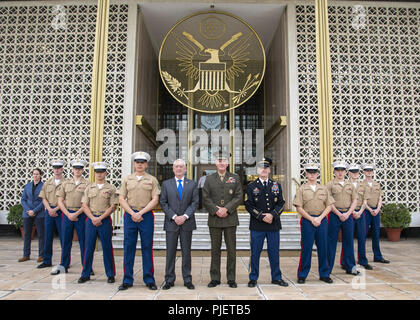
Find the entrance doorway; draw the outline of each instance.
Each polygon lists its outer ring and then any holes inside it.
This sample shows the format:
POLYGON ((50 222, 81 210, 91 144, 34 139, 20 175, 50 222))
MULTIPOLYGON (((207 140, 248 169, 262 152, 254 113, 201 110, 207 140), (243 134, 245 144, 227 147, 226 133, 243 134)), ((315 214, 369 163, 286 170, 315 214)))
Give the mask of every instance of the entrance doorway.
MULTIPOLYGON (((200 129, 205 131, 210 138, 213 130, 229 130, 238 129, 242 132, 246 129, 264 129, 264 82, 254 95, 244 104, 233 111, 216 114, 211 114, 193 111, 191 129, 200 129)), ((173 130, 176 134, 176 141, 179 142, 179 131, 188 127, 188 114, 189 110, 176 101, 167 91, 162 82, 160 82, 159 91, 159 104, 158 121, 159 125, 158 130, 165 129, 173 130)), ((198 164, 191 164, 192 168, 189 178, 198 181, 205 171, 208 174, 215 172, 215 167, 213 163, 212 154, 217 151, 212 149, 210 144, 208 148, 204 150, 205 154, 198 152, 197 155, 202 161, 194 161, 198 164)), ((247 164, 243 161, 236 161, 233 169, 229 167, 229 171, 237 173, 245 186, 249 180, 249 176, 255 174, 255 163, 247 164)), ((173 175, 171 163, 157 166, 157 174, 160 181, 171 178, 173 175)), ((176 158, 182 158, 187 161, 187 150, 181 146, 188 144, 177 143, 176 148, 176 158)), ((257 147, 256 135, 253 133, 252 154, 257 159, 265 156, 261 154, 256 154, 257 147)), ((234 159, 243 159, 244 155, 242 146, 238 146, 234 151, 234 159)))

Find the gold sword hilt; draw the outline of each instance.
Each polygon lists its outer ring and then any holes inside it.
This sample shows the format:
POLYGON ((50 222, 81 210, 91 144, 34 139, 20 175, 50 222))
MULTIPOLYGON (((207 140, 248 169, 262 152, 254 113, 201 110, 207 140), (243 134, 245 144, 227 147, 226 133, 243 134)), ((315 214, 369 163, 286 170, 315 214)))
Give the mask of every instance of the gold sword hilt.
POLYGON ((192 35, 185 31, 182 34, 189 40, 194 43, 197 47, 199 47, 202 52, 205 49, 204 46, 199 43, 192 35))
POLYGON ((231 39, 224 43, 220 48, 221 51, 222 49, 222 51, 229 45, 238 39, 242 36, 242 32, 238 32, 238 33, 232 36, 231 39))

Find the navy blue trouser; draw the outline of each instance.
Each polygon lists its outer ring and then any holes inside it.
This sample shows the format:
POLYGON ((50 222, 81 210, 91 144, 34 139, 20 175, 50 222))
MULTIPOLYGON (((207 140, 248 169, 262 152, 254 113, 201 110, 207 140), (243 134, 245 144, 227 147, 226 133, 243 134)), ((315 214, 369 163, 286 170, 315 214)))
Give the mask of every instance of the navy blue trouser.
MULTIPOLYGON (((66 268, 70 267, 71 259, 71 252, 74 230, 75 228, 77 234, 80 248, 81 260, 83 266, 84 251, 85 247, 85 231, 86 215, 83 213, 78 216, 78 221, 73 221, 69 220, 67 216, 63 213, 62 222, 62 246, 61 265, 66 268)), ((69 213, 74 213, 75 211, 68 209, 69 213)))
POLYGON ((31 237, 33 224, 35 223, 37 235, 38 235, 38 241, 39 245, 38 254, 39 258, 44 256, 45 234, 45 222, 44 217, 40 218, 36 217, 29 217, 27 218, 23 218, 24 236, 24 241, 23 256, 30 257, 31 251, 31 237))
POLYGON ((271 271, 271 275, 272 281, 277 280, 281 280, 282 274, 280 270, 279 261, 279 246, 280 236, 279 231, 257 231, 251 230, 251 261, 250 265, 251 269, 249 275, 249 280, 258 280, 259 274, 259 267, 261 251, 262 251, 265 239, 267 239, 267 250, 271 271))
POLYGON ((342 222, 337 215, 332 212, 329 213, 328 226, 328 247, 327 252, 328 258, 328 262, 330 269, 330 273, 332 272, 334 264, 336 254, 336 250, 338 238, 338 233, 341 227, 342 231, 342 240, 343 256, 342 263, 345 267, 347 271, 351 271, 355 265, 354 250, 354 224, 353 217, 351 214, 346 221, 342 222))
MULTIPOLYGON (((366 257, 366 237, 367 233, 366 224, 366 212, 364 211, 358 219, 354 219, 354 226, 356 230, 357 240, 358 245, 357 252, 358 257, 357 261, 359 264, 364 266, 368 264, 368 261, 366 257)), ((341 251, 341 263, 343 266, 343 248, 341 251)))
MULTIPOLYGON (((60 245, 62 248, 61 222, 62 218, 62 214, 61 210, 57 210, 57 217, 52 217, 48 214, 48 210, 46 210, 45 219, 44 224, 45 222, 45 241, 43 261, 44 264, 52 264, 53 246, 54 232, 56 228, 57 230, 60 241, 60 245)), ((54 207, 50 207, 53 209, 54 207)))
POLYGON ((112 221, 110 217, 106 217, 108 218, 103 219, 101 225, 97 227, 92 223, 91 219, 87 218, 86 220, 85 233, 85 246, 83 264, 83 268, 82 272, 81 277, 85 278, 89 278, 92 271, 92 267, 97 237, 99 236, 102 245, 103 257, 104 265, 107 277, 115 277, 115 265, 113 252, 112 239, 112 221))
MULTIPOLYGON (((382 252, 381 254, 379 242, 380 230, 380 213, 373 217, 369 210, 365 210, 366 216, 366 233, 368 233, 370 227, 372 230, 372 248, 374 255, 374 260, 379 260, 383 259, 382 252)), ((377 208, 370 208, 374 210, 377 208)))
POLYGON ((314 241, 317 247, 318 269, 320 278, 326 278, 330 276, 330 270, 327 257, 327 247, 328 227, 326 218, 322 219, 321 224, 316 228, 309 220, 302 217, 300 222, 301 230, 301 251, 297 277, 300 278, 306 279, 311 267, 312 252, 314 241))
MULTIPOLYGON (((133 271, 138 235, 140 233, 142 257, 143 280, 146 285, 153 283, 155 283, 154 275, 153 252, 154 215, 152 211, 142 214, 143 220, 140 222, 134 222, 130 214, 126 213, 124 215, 124 260, 123 264, 124 270, 124 276, 123 283, 132 285, 134 281, 133 271)), ((139 211, 135 210, 133 211, 137 212, 139 211)))

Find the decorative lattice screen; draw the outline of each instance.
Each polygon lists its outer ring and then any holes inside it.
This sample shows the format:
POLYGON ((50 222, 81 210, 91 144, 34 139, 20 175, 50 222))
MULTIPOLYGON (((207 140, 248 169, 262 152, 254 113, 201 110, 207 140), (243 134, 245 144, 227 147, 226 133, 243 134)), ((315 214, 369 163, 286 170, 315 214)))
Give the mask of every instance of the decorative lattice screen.
MULTIPOLYGON (((376 178, 382 185, 385 190, 384 202, 396 202, 405 203, 415 212, 419 211, 420 195, 419 171, 420 167, 420 37, 419 30, 420 12, 419 8, 370 6, 337 6, 329 6, 329 22, 333 91, 333 158, 341 158, 362 163, 366 161, 375 163, 377 167, 376 178)), ((300 151, 301 163, 305 163, 310 157, 310 150, 317 161, 319 153, 317 145, 312 147, 307 144, 316 136, 318 123, 316 106, 315 67, 315 19, 313 6, 297 6, 298 51, 300 140, 301 146, 300 151)))
MULTIPOLYGON (((77 156, 89 161, 91 82, 96 23, 96 5, 67 5, 61 6, 46 5, 34 6, 0 6, 0 193, 0 210, 7 210, 10 206, 19 202, 22 188, 31 178, 31 169, 39 167, 47 173, 44 180, 50 176, 51 172, 49 162, 54 156, 68 160, 77 156)), ((110 6, 110 21, 107 94, 106 99, 104 160, 110 162, 113 168, 111 179, 112 183, 119 183, 121 174, 123 93, 124 93, 128 6, 123 4, 110 6)))
POLYGON ((104 134, 103 149, 103 161, 110 163, 112 169, 107 179, 117 187, 121 184, 122 166, 123 123, 125 87, 127 51, 128 23, 128 5, 123 4, 121 5, 110 5, 109 26, 107 74, 107 82, 105 102, 104 134))

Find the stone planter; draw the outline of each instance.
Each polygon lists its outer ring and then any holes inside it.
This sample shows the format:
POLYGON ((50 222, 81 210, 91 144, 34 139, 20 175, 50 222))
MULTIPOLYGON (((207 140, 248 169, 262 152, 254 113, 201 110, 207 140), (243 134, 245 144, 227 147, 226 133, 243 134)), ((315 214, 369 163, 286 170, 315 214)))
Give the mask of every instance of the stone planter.
POLYGON ((400 240, 400 236, 403 228, 385 228, 387 234, 388 240, 389 240, 393 242, 398 242, 400 240))

